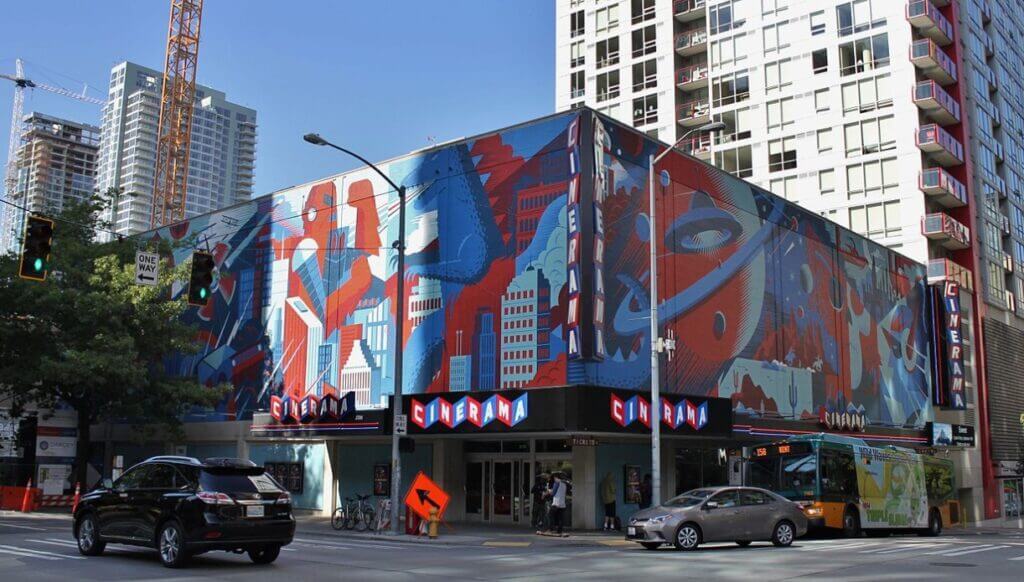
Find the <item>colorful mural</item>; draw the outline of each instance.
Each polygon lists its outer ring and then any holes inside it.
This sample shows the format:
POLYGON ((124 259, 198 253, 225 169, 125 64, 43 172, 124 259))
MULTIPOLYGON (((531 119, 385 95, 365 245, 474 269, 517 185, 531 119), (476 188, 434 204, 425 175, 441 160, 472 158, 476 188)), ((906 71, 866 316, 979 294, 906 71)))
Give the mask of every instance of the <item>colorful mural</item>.
MULTIPOLYGON (((664 330, 674 332, 678 347, 663 367, 663 385, 667 391, 732 398, 736 412, 769 418, 816 419, 822 410, 860 412, 873 424, 922 427, 931 417, 929 345, 925 270, 920 265, 730 175, 680 155, 669 155, 658 165, 659 318, 664 330)), ((596 190, 605 194, 594 214, 602 237, 594 263, 601 264, 604 300, 594 319, 603 323, 603 359, 583 364, 586 383, 633 388, 647 385, 650 375, 647 160, 658 144, 600 117, 594 125, 596 190)))
MULTIPOLYGON (((213 413, 195 413, 194 418, 248 418, 254 410, 266 409, 270 396, 355 392, 357 407, 383 407, 394 388, 393 366, 396 277, 397 195, 371 170, 360 170, 310 185, 292 188, 157 232, 158 237, 196 241, 197 248, 212 250, 219 270, 212 301, 202 309, 191 308, 186 317, 200 326, 201 353, 172 361, 176 373, 195 374, 205 383, 232 382, 236 391, 213 413)), ((569 128, 576 115, 561 115, 380 164, 390 179, 407 187, 407 245, 405 353, 405 393, 524 388, 564 384, 566 360, 562 324, 564 320, 567 184, 574 174, 566 154, 569 128)), ((192 249, 184 247, 174 255, 177 262, 188 260, 192 249)))

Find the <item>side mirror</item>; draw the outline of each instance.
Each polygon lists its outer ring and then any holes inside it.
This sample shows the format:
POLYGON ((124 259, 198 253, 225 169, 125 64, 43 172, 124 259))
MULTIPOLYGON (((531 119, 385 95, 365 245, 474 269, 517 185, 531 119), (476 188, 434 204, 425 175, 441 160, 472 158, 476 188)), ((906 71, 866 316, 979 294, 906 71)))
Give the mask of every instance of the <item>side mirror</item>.
POLYGON ((710 510, 715 509, 719 507, 719 503, 715 501, 709 501, 704 504, 704 509, 706 510, 710 510))
POLYGON ((102 487, 107 489, 111 489, 113 488, 113 484, 112 479, 108 478, 104 478, 101 483, 102 487))

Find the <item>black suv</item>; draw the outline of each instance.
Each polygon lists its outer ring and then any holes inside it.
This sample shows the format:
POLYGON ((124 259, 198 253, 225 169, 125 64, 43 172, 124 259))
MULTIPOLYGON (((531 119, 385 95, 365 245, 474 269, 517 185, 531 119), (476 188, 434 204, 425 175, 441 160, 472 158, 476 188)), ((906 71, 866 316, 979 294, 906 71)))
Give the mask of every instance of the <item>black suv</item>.
POLYGON ((80 554, 91 556, 100 555, 108 543, 121 543, 156 548, 163 564, 168 567, 180 567, 190 556, 213 550, 246 552, 256 564, 267 564, 276 560, 282 546, 292 543, 295 527, 290 494, 262 468, 247 460, 223 458, 212 458, 202 462, 190 457, 160 456, 151 458, 130 468, 115 483, 105 478, 102 485, 82 497, 74 513, 73 528, 80 554))

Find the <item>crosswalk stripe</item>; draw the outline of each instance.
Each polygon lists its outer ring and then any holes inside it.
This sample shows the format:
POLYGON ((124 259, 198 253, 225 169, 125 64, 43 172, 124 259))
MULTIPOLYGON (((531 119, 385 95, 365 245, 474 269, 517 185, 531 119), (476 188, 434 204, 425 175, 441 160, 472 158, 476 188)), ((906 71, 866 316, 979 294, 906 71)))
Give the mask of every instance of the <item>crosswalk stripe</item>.
MULTIPOLYGON (((964 551, 963 548, 946 548, 941 550, 930 552, 925 553, 924 555, 947 555, 948 553, 952 553, 960 551, 964 551)), ((974 549, 979 549, 986 548, 991 546, 991 544, 984 544, 979 546, 974 546, 974 549)))
POLYGON ((77 545, 74 543, 56 540, 47 540, 31 539, 27 539, 26 541, 44 544, 52 545, 65 548, 77 549, 77 545))
POLYGON ((0 523, 0 526, 16 528, 37 531, 46 531, 46 528, 42 528, 20 525, 13 524, 7 523, 0 523))
POLYGON ((1011 558, 1008 560, 1013 561, 1019 561, 1024 560, 1024 556, 1019 556, 1017 557, 1011 558))
POLYGON ((866 552, 860 552, 863 553, 874 553, 880 555, 900 553, 906 551, 923 549, 928 548, 935 548, 939 546, 946 546, 949 544, 941 543, 935 544, 917 544, 909 545, 893 548, 887 548, 879 550, 873 550, 866 552))
POLYGON ((60 557, 55 557, 38 555, 30 553, 18 551, 4 549, 3 547, 0 547, 0 554, 9 554, 18 556, 23 557, 29 557, 47 560, 58 560, 63 559, 60 557))
POLYGON ((944 554, 944 556, 951 557, 961 556, 975 553, 988 551, 1002 549, 1009 547, 1004 545, 999 545, 983 548, 978 548, 966 550, 959 551, 957 552, 944 554))
POLYGON ((58 538, 46 538, 48 541, 60 543, 64 543, 77 548, 77 542, 74 538, 70 539, 58 538))
POLYGON ((847 550, 875 546, 879 544, 876 542, 862 542, 860 543, 852 543, 840 545, 831 545, 833 546, 826 545, 813 547, 801 548, 805 551, 822 551, 843 550, 847 550))
POLYGON ((51 551, 38 550, 19 546, 1 545, 0 546, 1 547, 14 550, 18 550, 46 556, 56 556, 62 558, 66 558, 80 560, 87 559, 81 556, 64 554, 51 551))

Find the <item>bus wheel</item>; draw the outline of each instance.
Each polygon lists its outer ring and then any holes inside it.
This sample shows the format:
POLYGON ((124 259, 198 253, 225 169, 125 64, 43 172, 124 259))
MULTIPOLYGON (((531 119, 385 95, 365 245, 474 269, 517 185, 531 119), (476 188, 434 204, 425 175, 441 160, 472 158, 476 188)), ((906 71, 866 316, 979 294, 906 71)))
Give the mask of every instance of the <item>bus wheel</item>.
POLYGON ((932 509, 929 514, 928 528, 920 532, 920 535, 930 537, 936 537, 940 535, 942 531, 942 520, 938 510, 932 509))
POLYGON ((849 538, 856 538, 861 536, 861 530, 859 516, 855 510, 851 507, 846 509, 843 518, 843 536, 849 538))

